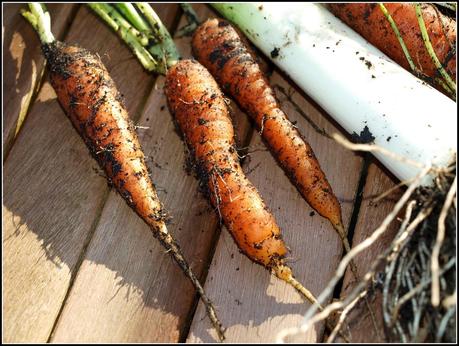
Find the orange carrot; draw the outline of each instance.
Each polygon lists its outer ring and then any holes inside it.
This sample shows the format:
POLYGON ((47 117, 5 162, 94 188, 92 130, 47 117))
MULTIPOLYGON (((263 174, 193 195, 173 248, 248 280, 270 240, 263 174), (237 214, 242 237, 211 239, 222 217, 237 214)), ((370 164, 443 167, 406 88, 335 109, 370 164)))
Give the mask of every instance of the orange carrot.
POLYGON ((349 251, 349 246, 342 221, 340 205, 317 160, 312 149, 282 110, 269 83, 254 58, 255 54, 246 43, 243 35, 225 20, 221 19, 210 19, 205 22, 195 31, 192 42, 193 54, 211 73, 226 92, 230 94, 254 121, 267 145, 292 182, 310 205, 321 215, 330 220, 342 239, 345 249, 349 251))
MULTIPOLYGON (((403 67, 410 70, 410 66, 393 29, 378 4, 374 3, 331 3, 326 5, 333 14, 339 18, 370 42, 403 67)), ((418 70, 428 77, 434 86, 440 87, 432 78, 438 76, 438 72, 424 44, 416 15, 415 8, 412 3, 384 3, 387 11, 395 22, 412 59, 418 70)), ((442 14, 432 4, 421 4, 421 10, 428 34, 437 58, 454 81, 456 80, 456 21, 442 14)))
POLYGON ((82 48, 65 44, 54 39, 50 29, 49 15, 39 3, 28 4, 32 12, 22 11, 23 16, 32 24, 39 34, 43 51, 49 70, 49 77, 59 102, 75 128, 85 142, 90 152, 105 172, 110 185, 114 186, 127 203, 150 227, 153 234, 168 251, 194 285, 205 305, 209 316, 220 338, 224 338, 222 326, 217 317, 213 305, 206 295, 199 281, 191 270, 175 240, 167 229, 165 221, 165 212, 150 177, 142 150, 133 124, 129 117, 121 96, 103 63, 97 56, 82 48))
POLYGON ((294 279, 291 269, 285 263, 287 248, 281 237, 281 232, 275 220, 255 188, 244 175, 236 152, 233 127, 223 95, 216 82, 207 70, 195 60, 183 60, 170 68, 166 76, 165 91, 170 109, 196 162, 196 169, 204 186, 207 186, 211 202, 218 211, 225 224, 242 252, 255 262, 260 264, 294 287, 313 303, 318 303, 313 295, 294 279))
POLYGON ((114 83, 100 59, 86 50, 79 47, 67 45, 57 41, 43 46, 43 51, 49 65, 51 83, 56 92, 59 101, 75 128, 83 138, 91 153, 105 171, 107 178, 129 205, 150 226, 157 231, 163 227, 165 213, 150 179, 143 154, 132 122, 129 118, 121 97, 114 83))

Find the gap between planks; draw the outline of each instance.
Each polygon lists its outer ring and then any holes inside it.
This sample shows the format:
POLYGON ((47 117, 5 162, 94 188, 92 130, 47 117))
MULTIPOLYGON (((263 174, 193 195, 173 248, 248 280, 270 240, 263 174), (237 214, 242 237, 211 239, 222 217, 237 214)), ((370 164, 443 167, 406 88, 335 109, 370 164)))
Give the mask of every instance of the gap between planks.
MULTIPOLYGON (((401 195, 401 189, 394 191, 388 196, 377 203, 371 202, 374 198, 394 187, 399 181, 378 161, 371 155, 369 155, 368 182, 365 186, 362 195, 362 202, 359 215, 357 219, 354 237, 354 246, 369 237, 391 210, 401 195)), ((347 323, 350 333, 350 340, 355 343, 370 342, 387 342, 384 338, 384 327, 381 309, 381 291, 370 291, 365 300, 363 299, 350 312, 347 319, 347 323)), ((355 262, 359 276, 363 275, 381 252, 388 247, 398 230, 399 222, 393 221, 380 239, 356 257, 355 262)), ((356 284, 353 274, 348 269, 344 275, 343 286, 339 297, 344 298, 353 288, 356 284)), ((335 342, 342 342, 339 336, 335 342)))
MULTIPOLYGON (((353 246, 353 239, 357 225, 357 223, 360 213, 362 202, 364 190, 367 183, 368 173, 368 169, 371 163, 371 157, 369 153, 364 153, 362 157, 362 167, 360 172, 360 176, 356 193, 354 200, 354 205, 347 233, 347 238, 349 242, 351 249, 353 246)), ((344 275, 343 278, 339 280, 335 287, 333 294, 333 298, 340 299, 344 280, 344 275)), ((346 256, 344 252, 342 257, 346 256)))

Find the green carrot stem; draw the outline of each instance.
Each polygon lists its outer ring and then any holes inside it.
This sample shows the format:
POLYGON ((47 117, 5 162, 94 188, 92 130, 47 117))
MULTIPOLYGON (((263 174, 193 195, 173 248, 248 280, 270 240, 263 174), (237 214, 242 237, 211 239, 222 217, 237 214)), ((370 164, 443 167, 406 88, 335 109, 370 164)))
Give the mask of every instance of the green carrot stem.
POLYGON ((116 10, 114 6, 104 3, 93 3, 88 5, 103 20, 114 30, 117 32, 118 36, 130 46, 132 50, 146 70, 162 74, 167 73, 167 68, 174 65, 180 58, 175 45, 168 31, 150 5, 146 3, 137 3, 135 7, 130 4, 116 4, 117 8, 120 9, 121 13, 116 10), (139 34, 141 34, 148 39, 148 44, 144 45, 139 34), (135 24, 142 32, 137 30, 134 26, 135 24))
POLYGON ((181 3, 180 5, 187 20, 188 24, 177 30, 177 31, 175 35, 176 37, 180 37, 188 35, 191 35, 199 25, 200 23, 199 19, 196 13, 193 9, 191 5, 187 3, 181 3))
POLYGON ((138 13, 134 7, 131 3, 118 3, 114 5, 116 6, 116 7, 127 20, 138 30, 142 32, 148 32, 149 30, 148 24, 146 22, 138 13))
POLYGON ((390 24, 398 40, 403 51, 412 71, 416 73, 418 76, 419 72, 418 69, 414 63, 406 46, 402 36, 401 35, 395 22, 392 17, 383 3, 379 3, 379 6, 384 15, 390 24))
POLYGON ((87 4, 102 20, 106 22, 131 49, 140 62, 146 70, 156 72, 158 68, 158 62, 156 61, 142 44, 141 39, 136 33, 137 31, 130 23, 126 21, 120 15, 111 5, 102 3, 91 3, 87 4))
POLYGON ((162 42, 162 37, 160 29, 160 25, 162 25, 161 21, 151 6, 147 3, 135 3, 135 7, 139 10, 148 23, 148 30, 154 34, 158 39, 158 41, 162 42))
POLYGON ((159 58, 163 57, 165 61, 165 70, 170 67, 176 64, 180 57, 175 44, 169 32, 155 12, 151 6, 147 3, 136 3, 136 6, 149 24, 151 34, 161 43, 158 45, 150 46, 149 50, 152 55, 159 58))
POLYGON ((197 14, 189 3, 181 3, 180 5, 186 17, 189 24, 192 25, 192 24, 196 25, 196 26, 200 24, 200 22, 197 14))
POLYGON ((108 13, 111 12, 108 10, 108 6, 103 6, 106 4, 98 3, 91 3, 86 5, 92 9, 92 10, 98 14, 105 23, 109 25, 113 30, 118 31, 118 30, 120 26, 117 21, 112 18, 108 13))
POLYGON ((29 6, 30 12, 21 8, 21 13, 26 20, 28 20, 38 34, 40 40, 42 44, 48 44, 54 42, 55 40, 54 36, 51 31, 51 22, 49 13, 44 5, 39 3, 29 3, 28 6, 29 6))
POLYGON ((116 31, 121 27, 130 32, 133 36, 137 37, 137 39, 142 46, 147 46, 149 42, 148 37, 143 33, 139 31, 135 28, 119 13, 116 10, 113 6, 105 3, 91 3, 87 5, 95 11, 100 11, 99 15, 104 16, 103 20, 104 19, 110 27, 116 31))
POLYGON ((451 90, 446 83, 442 79, 438 77, 434 77, 434 81, 443 88, 450 97, 455 101, 456 101, 456 93, 451 90))
POLYGON ((437 57, 430 41, 426 26, 423 18, 420 4, 416 2, 415 7, 416 15, 418 19, 418 22, 422 37, 428 53, 432 60, 432 61, 440 74, 450 89, 455 93, 456 91, 456 84, 451 78, 446 71, 437 57))

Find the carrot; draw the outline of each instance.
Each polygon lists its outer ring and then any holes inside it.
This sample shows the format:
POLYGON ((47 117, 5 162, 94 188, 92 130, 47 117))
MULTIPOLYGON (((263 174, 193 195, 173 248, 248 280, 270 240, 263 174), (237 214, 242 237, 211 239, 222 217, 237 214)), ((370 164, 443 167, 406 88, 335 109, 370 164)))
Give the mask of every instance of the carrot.
POLYGON ((210 19, 205 22, 195 31, 192 41, 193 54, 210 72, 227 93, 231 95, 253 120, 258 128, 265 142, 289 178, 312 208, 330 221, 342 240, 346 251, 350 250, 342 221, 340 205, 315 156, 311 147, 281 109, 273 90, 254 58, 255 54, 249 47, 241 33, 223 19, 210 19))
POLYGON ((58 41, 43 45, 43 52, 48 64, 50 81, 57 95, 58 100, 73 125, 85 142, 91 154, 97 161, 106 174, 107 178, 134 211, 142 217, 148 225, 158 231, 163 227, 165 214, 152 183, 145 163, 145 159, 138 140, 133 123, 129 118, 121 96, 108 72, 99 58, 83 48, 66 44, 58 41))
MULTIPOLYGON (((422 37, 414 4, 410 3, 385 3, 383 8, 374 3, 331 3, 326 5, 330 11, 370 42, 395 61, 406 69, 412 70, 413 66, 408 59, 390 22, 384 13, 384 6, 396 25, 419 76, 425 76, 429 82, 438 88, 443 88, 433 79, 439 76, 438 68, 430 56, 422 37)), ((451 78, 456 81, 456 21, 442 14, 432 4, 421 4, 421 10, 422 16, 434 51, 439 61, 451 78)))
POLYGON ((185 259, 177 243, 167 229, 165 221, 166 214, 150 178, 143 153, 133 124, 129 117, 121 96, 107 70, 100 59, 85 49, 55 40, 45 22, 39 22, 47 14, 38 3, 30 4, 31 12, 23 12, 24 16, 39 30, 43 53, 47 61, 50 81, 57 95, 59 102, 75 128, 85 142, 90 152, 105 172, 110 185, 114 186, 118 192, 127 203, 145 222, 150 228, 153 234, 168 251, 195 286, 206 306, 209 316, 221 339, 223 339, 223 331, 212 304, 185 259), (41 27, 36 26, 37 20, 41 27))
POLYGON ((235 146, 233 127, 223 95, 217 83, 208 71, 195 60, 182 60, 170 68, 166 76, 165 89, 169 107, 196 163, 196 169, 203 185, 207 187, 208 193, 212 203, 217 210, 241 251, 255 262, 265 267, 281 279, 292 285, 312 303, 319 304, 313 295, 294 278, 291 270, 285 263, 285 257, 288 251, 275 220, 256 189, 245 176, 239 162, 235 146))

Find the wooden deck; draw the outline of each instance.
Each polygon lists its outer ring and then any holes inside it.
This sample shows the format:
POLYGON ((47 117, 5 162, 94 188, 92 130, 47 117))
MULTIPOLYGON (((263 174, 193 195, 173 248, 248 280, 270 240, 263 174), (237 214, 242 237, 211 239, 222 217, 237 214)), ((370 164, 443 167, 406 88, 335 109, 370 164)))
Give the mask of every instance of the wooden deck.
MULTIPOLYGON (((191 285, 169 256, 151 235, 147 227, 115 192, 109 189, 97 165, 60 107, 47 78, 37 36, 18 12, 25 4, 5 4, 4 9, 4 42, 3 171, 4 175, 3 214, 3 342, 215 342, 215 335, 191 285)), ((227 342, 273 342, 281 328, 295 326, 300 322, 308 306, 295 291, 241 254, 226 230, 219 227, 217 216, 198 190, 197 179, 186 174, 184 146, 176 132, 162 90, 164 78, 147 74, 122 42, 84 6, 79 4, 51 4, 49 8, 56 37, 82 46, 100 55, 124 97, 131 117, 141 127, 138 133, 162 201, 173 218, 169 229, 177 238, 194 271, 201 277, 227 331, 227 342)), ((319 294, 333 274, 342 256, 340 240, 327 221, 314 213, 291 184, 252 128, 247 117, 232 103, 231 108, 240 147, 248 147, 249 155, 242 163, 250 179, 258 188, 283 230, 284 238, 291 249, 291 264, 298 278, 315 294, 319 294)), ((298 90, 277 68, 271 67, 270 78, 284 109, 311 144, 342 206, 345 225, 349 228, 354 245, 369 235, 394 202, 386 199, 376 207, 369 202, 371 197, 392 187, 397 183, 373 158, 348 151, 313 128, 312 123, 329 133, 344 132, 321 108, 298 90)), ((355 313, 351 324, 352 342, 372 342, 383 340, 371 321, 368 308, 363 304, 355 313)), ((155 4, 155 9, 172 32, 186 23, 177 4, 155 4)), ((383 244, 391 239, 389 235, 358 258, 357 267, 362 273, 383 244)), ((297 340, 304 342, 319 342, 325 339, 322 326, 297 340)), ((206 5, 193 4, 201 20, 217 15, 206 5)), ((190 56, 190 37, 175 39, 180 51, 185 57, 190 56)), ((337 297, 351 290, 352 281, 348 275, 337 297)), ((378 295, 369 299, 379 324, 378 295)))

